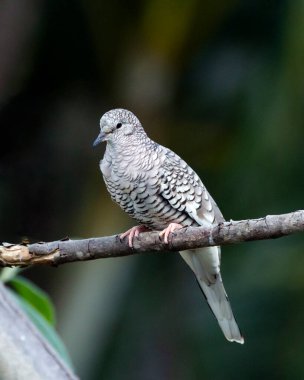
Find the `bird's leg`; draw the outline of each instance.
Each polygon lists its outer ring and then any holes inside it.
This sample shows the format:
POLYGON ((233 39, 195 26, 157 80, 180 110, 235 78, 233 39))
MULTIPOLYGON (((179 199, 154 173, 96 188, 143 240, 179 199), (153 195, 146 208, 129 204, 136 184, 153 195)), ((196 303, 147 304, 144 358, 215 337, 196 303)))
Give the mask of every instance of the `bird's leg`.
POLYGON ((159 233, 160 238, 161 237, 164 237, 164 243, 167 244, 171 241, 172 238, 170 236, 171 233, 178 229, 180 229, 184 227, 180 224, 176 223, 170 223, 168 227, 167 227, 159 233))
POLYGON ((123 238, 128 237, 128 244, 130 248, 133 248, 133 241, 135 237, 138 237, 141 232, 145 232, 150 230, 149 228, 143 225, 138 225, 140 226, 135 226, 125 232, 120 235, 120 239, 125 239, 123 238))

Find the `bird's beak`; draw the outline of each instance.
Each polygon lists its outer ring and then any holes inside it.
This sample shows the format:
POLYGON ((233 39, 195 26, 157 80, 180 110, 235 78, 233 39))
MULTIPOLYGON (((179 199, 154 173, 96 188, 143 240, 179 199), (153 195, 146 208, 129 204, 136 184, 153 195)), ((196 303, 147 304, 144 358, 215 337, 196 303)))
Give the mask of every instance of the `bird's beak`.
POLYGON ((105 136, 106 136, 104 132, 101 131, 99 135, 97 137, 93 143, 93 147, 95 147, 99 144, 105 140, 105 136))

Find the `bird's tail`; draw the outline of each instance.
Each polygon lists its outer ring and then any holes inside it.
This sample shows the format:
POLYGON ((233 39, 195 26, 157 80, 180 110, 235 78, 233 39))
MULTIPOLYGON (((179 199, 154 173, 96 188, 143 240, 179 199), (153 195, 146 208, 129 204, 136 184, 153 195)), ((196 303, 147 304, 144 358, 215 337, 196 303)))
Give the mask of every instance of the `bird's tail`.
POLYGON ((220 272, 220 247, 208 247, 199 249, 183 251, 179 253, 193 271, 196 276, 199 285, 209 305, 221 328, 227 340, 232 342, 234 341, 243 344, 244 340, 238 326, 233 314, 230 303, 223 284, 220 272))

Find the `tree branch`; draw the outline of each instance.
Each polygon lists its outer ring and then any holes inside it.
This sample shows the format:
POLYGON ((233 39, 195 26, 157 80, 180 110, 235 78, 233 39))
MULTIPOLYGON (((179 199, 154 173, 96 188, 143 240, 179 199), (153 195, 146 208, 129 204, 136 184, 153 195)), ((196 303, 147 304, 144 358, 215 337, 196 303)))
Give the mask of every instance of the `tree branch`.
POLYGON ((143 233, 135 240, 133 249, 128 247, 126 240, 121 241, 118 235, 80 240, 62 240, 46 243, 40 243, 24 245, 17 245, 5 243, 0 247, 0 266, 58 265, 71 262, 104 258, 124 256, 146 252, 177 251, 202 247, 234 244, 249 241, 277 238, 295 233, 304 231, 304 209, 290 213, 278 215, 270 215, 262 218, 237 221, 229 221, 212 226, 192 227, 184 228, 175 232, 169 245, 164 244, 157 231, 143 233))

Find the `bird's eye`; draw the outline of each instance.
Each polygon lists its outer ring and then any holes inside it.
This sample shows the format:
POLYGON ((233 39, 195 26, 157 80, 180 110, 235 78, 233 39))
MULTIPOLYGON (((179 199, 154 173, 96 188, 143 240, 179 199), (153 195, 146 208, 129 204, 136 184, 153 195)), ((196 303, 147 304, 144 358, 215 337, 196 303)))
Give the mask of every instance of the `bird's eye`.
POLYGON ((122 123, 117 123, 116 127, 117 129, 122 127, 122 123))

